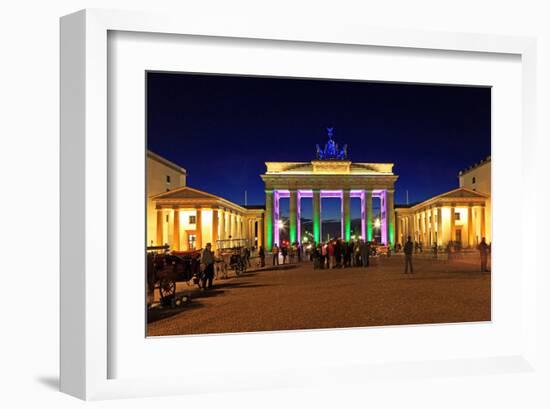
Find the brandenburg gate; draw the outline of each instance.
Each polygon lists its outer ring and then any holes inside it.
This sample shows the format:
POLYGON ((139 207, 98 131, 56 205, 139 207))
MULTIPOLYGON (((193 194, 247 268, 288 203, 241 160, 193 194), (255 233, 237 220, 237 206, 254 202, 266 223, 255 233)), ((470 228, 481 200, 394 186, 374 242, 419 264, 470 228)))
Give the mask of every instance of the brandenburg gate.
POLYGON ((280 244, 280 219, 279 202, 281 198, 289 198, 289 243, 301 242, 300 205, 302 198, 313 198, 313 237, 316 243, 322 242, 321 198, 341 198, 341 238, 347 241, 351 239, 350 198, 361 198, 361 238, 370 242, 373 238, 373 212, 372 201, 373 197, 380 199, 381 218, 381 239, 383 244, 393 246, 395 242, 394 185, 399 176, 393 174, 393 163, 355 163, 348 160, 347 144, 341 150, 332 138, 332 128, 328 128, 329 139, 323 150, 317 145, 316 159, 310 162, 266 162, 267 172, 261 176, 265 184, 266 193, 264 227, 266 249, 270 250, 274 244, 280 244))

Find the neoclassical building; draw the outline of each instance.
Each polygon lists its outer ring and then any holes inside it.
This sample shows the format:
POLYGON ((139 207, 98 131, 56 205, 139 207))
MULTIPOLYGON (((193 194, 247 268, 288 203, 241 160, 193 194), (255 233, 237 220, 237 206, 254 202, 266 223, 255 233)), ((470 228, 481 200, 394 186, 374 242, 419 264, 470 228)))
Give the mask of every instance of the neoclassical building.
POLYGON ((155 244, 169 244, 172 250, 187 250, 203 248, 208 242, 212 243, 213 248, 217 250, 219 240, 240 239, 247 239, 250 246, 263 246, 263 209, 259 207, 244 207, 218 196, 186 186, 153 196, 151 200, 155 203, 156 211, 156 235, 155 244))
POLYGON ((270 250, 274 243, 280 244, 280 219, 279 202, 281 198, 289 198, 289 242, 301 242, 300 211, 301 198, 313 198, 313 237, 316 242, 321 242, 321 199, 327 197, 340 198, 342 203, 341 220, 341 237, 346 240, 351 240, 350 198, 361 198, 361 235, 363 239, 373 240, 373 226, 372 201, 373 197, 380 198, 382 243, 391 245, 395 244, 394 199, 394 184, 399 176, 393 174, 393 163, 354 163, 347 159, 347 146, 340 150, 332 138, 332 129, 329 128, 329 140, 323 150, 317 146, 317 158, 310 162, 266 162, 267 171, 261 176, 265 184, 265 211, 264 226, 266 248, 270 250))
POLYGON ((250 245, 263 245, 263 206, 241 206, 218 196, 186 186, 187 173, 185 169, 148 150, 147 155, 147 246, 169 245, 171 250, 186 250, 202 248, 207 242, 211 242, 216 250, 219 240, 238 239, 246 239, 250 245))
POLYGON ((464 247, 475 247, 484 236, 487 242, 491 243, 491 159, 488 157, 482 161, 459 173, 459 187, 414 205, 396 207, 396 232, 397 242, 403 244, 409 235, 413 241, 420 242, 431 248, 436 242, 438 246, 444 246, 450 241, 459 242, 464 247))

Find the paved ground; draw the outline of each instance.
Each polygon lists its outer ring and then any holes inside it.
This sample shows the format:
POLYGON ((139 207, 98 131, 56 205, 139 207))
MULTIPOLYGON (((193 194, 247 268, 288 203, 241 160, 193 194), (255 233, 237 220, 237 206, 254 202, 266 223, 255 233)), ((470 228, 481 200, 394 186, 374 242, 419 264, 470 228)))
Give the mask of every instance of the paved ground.
MULTIPOLYGON (((403 257, 399 255, 381 259, 378 265, 367 269, 357 268, 326 270, 313 270, 311 263, 304 263, 281 270, 253 272, 226 280, 214 280, 215 289, 202 292, 192 290, 192 301, 183 308, 154 308, 149 311, 148 336, 304 329, 356 327, 404 324, 486 321, 491 319, 491 273, 479 273, 478 257, 475 253, 455 261, 433 260, 427 255, 415 257, 415 275, 403 275, 403 257)), ((182 283, 177 290, 190 291, 188 287, 182 283)))

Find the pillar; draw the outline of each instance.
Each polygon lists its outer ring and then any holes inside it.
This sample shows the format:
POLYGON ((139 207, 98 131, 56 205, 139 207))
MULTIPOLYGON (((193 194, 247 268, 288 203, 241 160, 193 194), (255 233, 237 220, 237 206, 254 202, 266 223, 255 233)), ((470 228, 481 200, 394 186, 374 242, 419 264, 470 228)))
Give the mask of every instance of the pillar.
POLYGON ((485 208, 483 205, 480 210, 480 220, 481 226, 480 225, 481 238, 486 237, 486 227, 485 212, 485 208))
POLYGON ((455 209, 453 205, 450 209, 450 241, 454 242, 455 240, 455 209))
POLYGON ((313 233, 315 243, 320 243, 321 239, 321 207, 320 190, 314 188, 313 193, 313 233))
POLYGON ((265 190, 266 197, 265 202, 265 208, 266 206, 264 217, 264 222, 265 248, 266 251, 271 251, 273 244, 273 190, 265 190))
POLYGON ((225 219, 226 215, 224 210, 220 208, 219 211, 219 240, 225 240, 226 237, 225 232, 225 219))
POLYGON ((437 245, 444 245, 443 240, 443 232, 442 212, 442 208, 440 205, 437 209, 437 245))
POLYGON ((162 209, 157 209, 157 230, 156 245, 159 246, 163 245, 163 228, 164 224, 163 213, 162 209))
POLYGON ((172 249, 178 251, 180 250, 180 213, 179 208, 175 208, 174 210, 173 225, 173 242, 172 249))
POLYGON ((364 195, 365 195, 364 204, 364 211, 366 219, 365 221, 366 231, 366 241, 373 241, 373 227, 372 222, 373 224, 372 201, 372 190, 365 190, 364 195))
POLYGON ((388 245, 394 248, 395 244, 395 223, 394 200, 394 190, 386 190, 386 218, 387 232, 388 230, 387 237, 388 245))
POLYGON ((274 192, 273 201, 273 237, 274 243, 280 246, 280 233, 279 224, 280 220, 279 205, 279 198, 280 200, 279 192, 275 190, 274 192))
POLYGON ((343 235, 343 239, 348 242, 351 238, 351 225, 350 202, 350 192, 349 188, 342 191, 342 217, 343 235))
POLYGON ((265 226, 264 216, 261 217, 263 218, 258 219, 258 223, 257 227, 258 231, 257 230, 258 245, 258 249, 260 246, 264 246, 264 240, 265 242, 264 233, 264 224, 265 226))
POLYGON ((289 240, 291 245, 296 242, 298 238, 297 229, 297 190, 290 190, 289 205, 289 240))
POLYGON ((396 240, 398 243, 402 243, 402 239, 404 219, 398 215, 396 219, 396 240))
POLYGON ((473 247, 474 243, 474 237, 473 220, 473 216, 472 205, 468 206, 468 212, 467 216, 468 220, 467 222, 468 238, 468 247, 473 247))
POLYGON ((219 213, 220 213, 218 209, 213 209, 212 214, 212 236, 211 234, 212 239, 212 243, 213 249, 218 249, 218 237, 219 239, 218 232, 219 222, 218 217, 219 213))
POLYGON ((196 208, 196 248, 198 249, 202 248, 202 212, 201 208, 196 208))

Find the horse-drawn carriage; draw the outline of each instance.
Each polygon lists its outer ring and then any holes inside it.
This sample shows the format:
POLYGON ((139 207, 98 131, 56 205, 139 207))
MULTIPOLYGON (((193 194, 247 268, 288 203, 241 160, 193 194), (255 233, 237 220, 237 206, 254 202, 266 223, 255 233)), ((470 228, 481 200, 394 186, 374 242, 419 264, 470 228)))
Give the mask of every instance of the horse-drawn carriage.
POLYGON ((216 242, 222 265, 234 271, 237 276, 245 272, 250 263, 250 252, 247 239, 229 239, 225 240, 219 240, 216 242))
POLYGON ((147 303, 152 304, 152 298, 155 288, 159 289, 160 300, 161 304, 169 303, 176 298, 176 282, 185 282, 189 285, 200 285, 200 250, 182 251, 175 251, 169 252, 169 246, 147 247, 147 282, 149 294, 151 300, 147 303))

